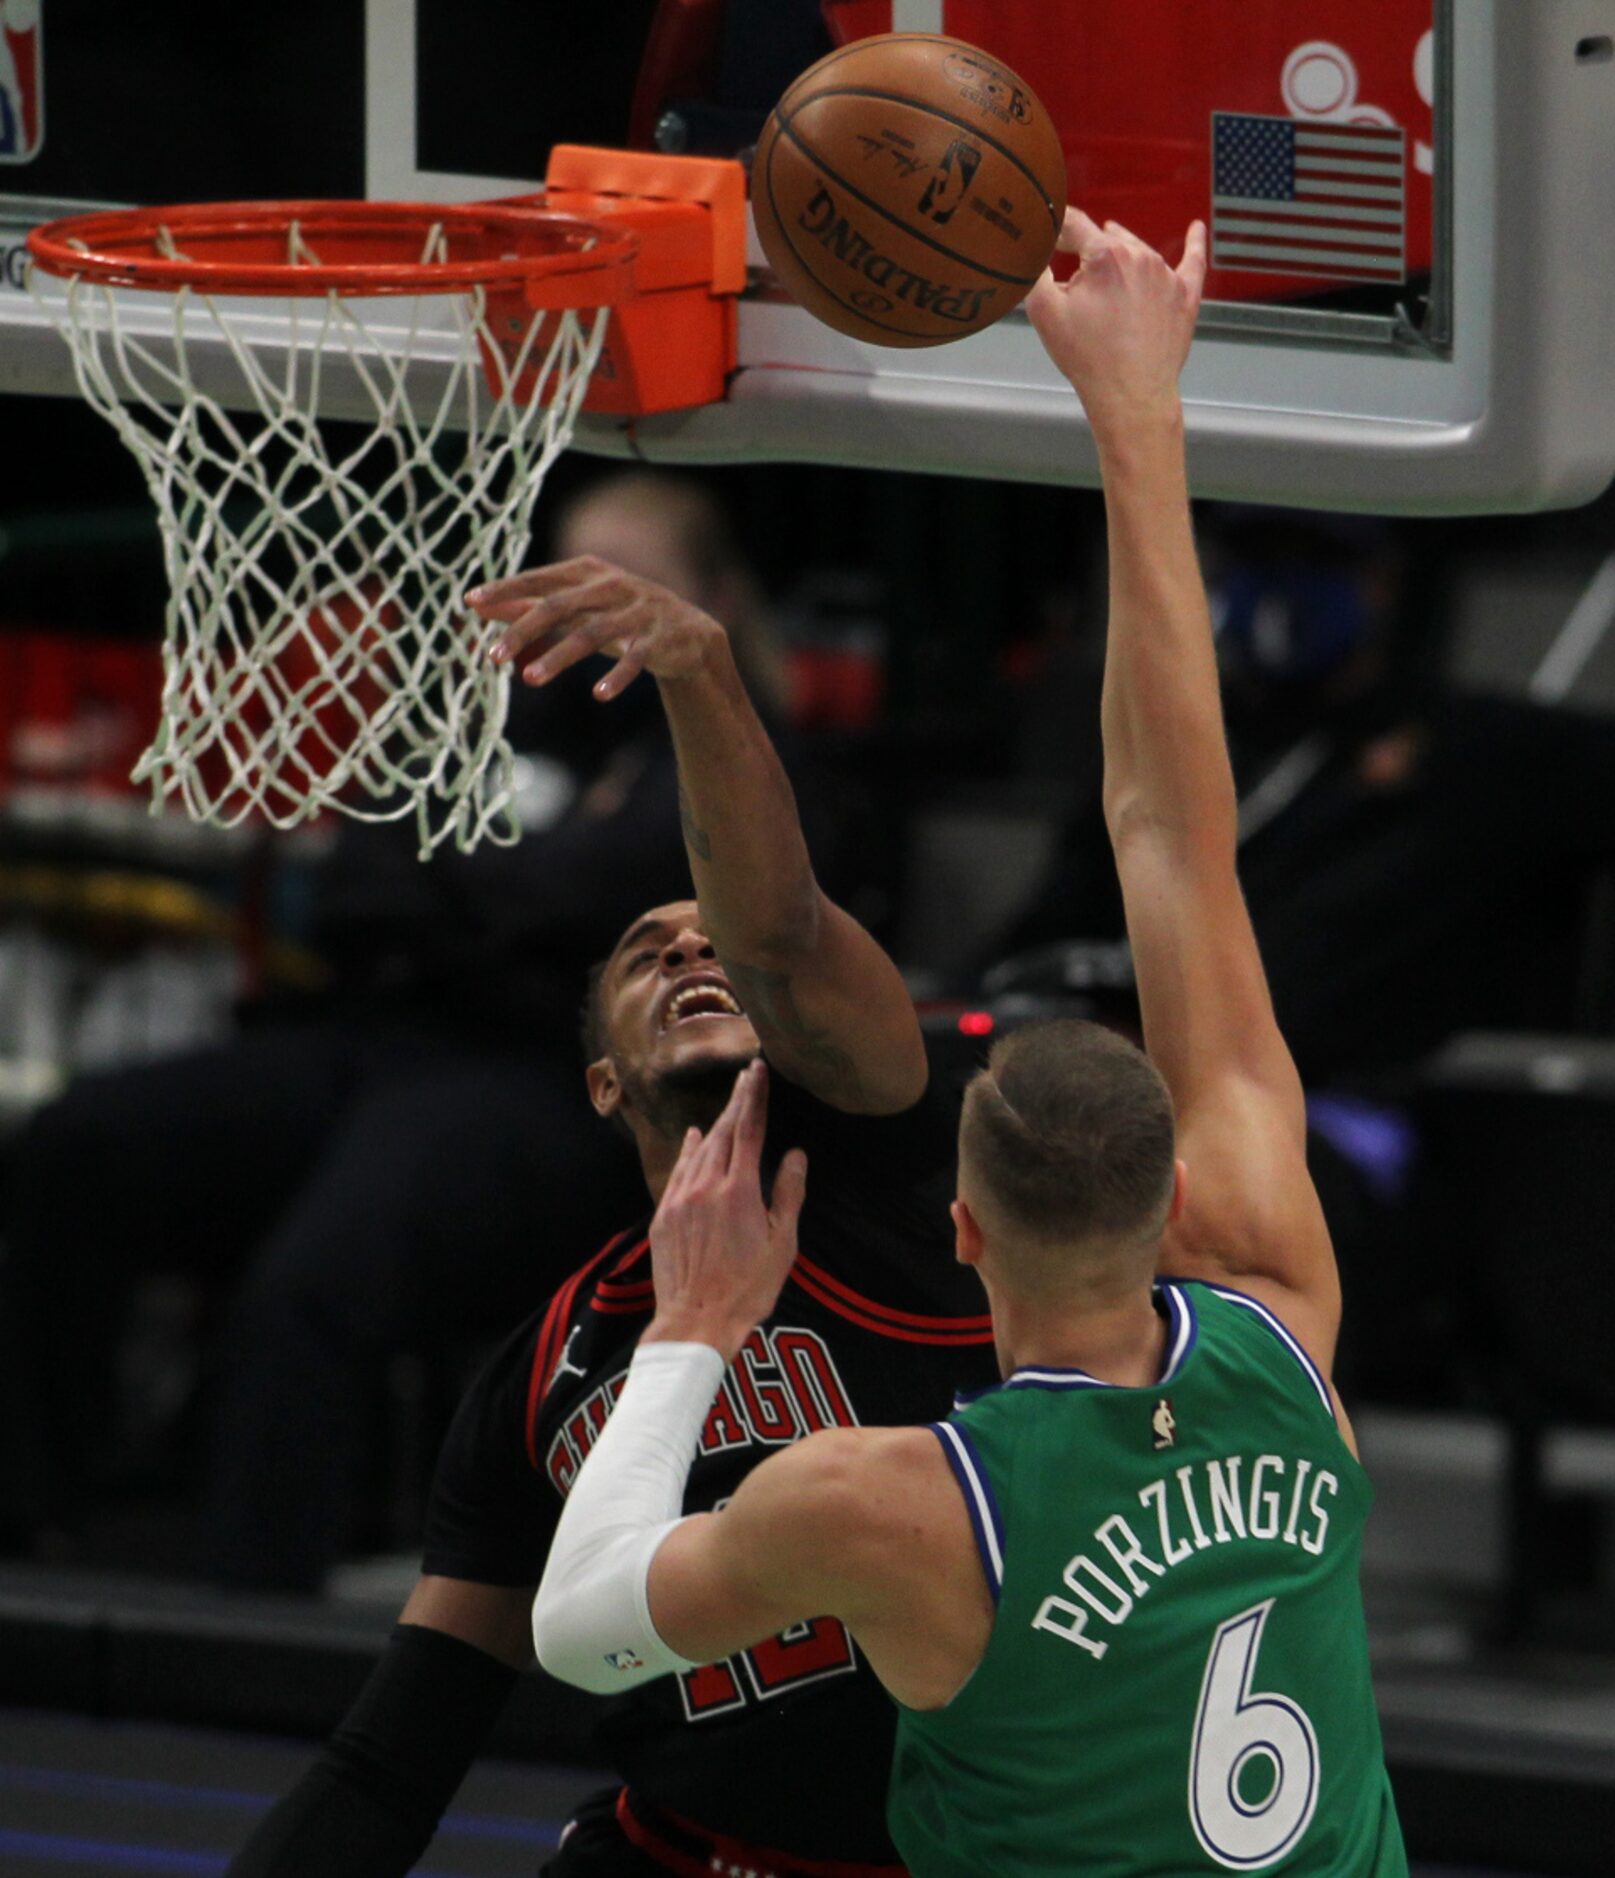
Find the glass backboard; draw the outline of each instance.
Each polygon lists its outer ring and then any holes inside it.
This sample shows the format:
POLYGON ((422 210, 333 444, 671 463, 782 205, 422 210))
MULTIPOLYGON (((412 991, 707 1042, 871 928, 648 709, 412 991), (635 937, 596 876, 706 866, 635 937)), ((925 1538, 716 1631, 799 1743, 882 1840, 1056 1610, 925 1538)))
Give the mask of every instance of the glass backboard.
MULTIPOLYGON (((1073 199, 1173 251, 1194 215, 1213 226, 1213 276, 1186 379, 1192 477, 1203 495, 1413 514, 1525 509, 1587 501, 1615 472, 1615 195, 1615 0, 968 0, 625 0, 606 24, 578 9, 511 9, 488 0, 358 0, 282 9, 273 37, 198 7, 190 34, 154 33, 67 0, 0 0, 0 96, 1 219, 0 388, 70 392, 67 350, 21 286, 19 239, 31 221, 75 203, 330 194, 451 201, 515 194, 541 185, 551 144, 679 138, 743 157, 769 101, 797 70, 836 43, 882 31, 946 32, 985 46, 1031 81, 1060 123, 1073 199)), ((636 423, 586 417, 580 447, 673 462, 799 460, 1086 484, 1098 475, 1081 413, 1019 314, 972 338, 921 352, 886 351, 830 332, 784 296, 756 248, 739 319, 739 368, 723 403, 636 423)), ((277 343, 277 309, 265 305, 261 343, 277 343)))

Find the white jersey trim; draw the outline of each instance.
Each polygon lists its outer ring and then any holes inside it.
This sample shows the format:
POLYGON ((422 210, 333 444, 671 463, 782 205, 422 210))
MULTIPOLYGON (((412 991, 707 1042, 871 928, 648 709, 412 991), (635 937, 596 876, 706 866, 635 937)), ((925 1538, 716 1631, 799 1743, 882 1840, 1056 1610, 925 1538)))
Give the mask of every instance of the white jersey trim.
MULTIPOLYGON (((1153 1383, 1141 1386, 1157 1390, 1177 1380, 1195 1344, 1198 1327, 1192 1302, 1178 1286, 1164 1281, 1155 1287, 1166 1304, 1170 1336, 1161 1374, 1153 1383)), ((1126 1388, 1074 1368, 1028 1367, 1015 1370, 998 1388, 1037 1387, 1055 1389, 1113 1389, 1126 1388)), ((963 1407, 994 1391, 990 1389, 955 1398, 955 1407, 963 1407)))
POLYGON ((1001 1594, 1004 1570, 1002 1520, 987 1476, 968 1434, 951 1423, 936 1422, 929 1425, 939 1438, 966 1501, 983 1566, 995 1603, 1001 1594))

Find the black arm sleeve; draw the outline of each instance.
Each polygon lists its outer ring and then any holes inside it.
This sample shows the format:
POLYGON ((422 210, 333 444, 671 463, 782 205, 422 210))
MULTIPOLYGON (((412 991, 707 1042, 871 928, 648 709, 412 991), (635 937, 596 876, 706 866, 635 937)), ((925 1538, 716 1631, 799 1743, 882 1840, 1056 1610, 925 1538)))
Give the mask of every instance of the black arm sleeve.
POLYGON ((316 1763, 269 1812, 228 1868, 226 1878, 403 1878, 418 1861, 516 1682, 518 1672, 473 1646, 435 1629, 400 1624, 355 1704, 316 1763))

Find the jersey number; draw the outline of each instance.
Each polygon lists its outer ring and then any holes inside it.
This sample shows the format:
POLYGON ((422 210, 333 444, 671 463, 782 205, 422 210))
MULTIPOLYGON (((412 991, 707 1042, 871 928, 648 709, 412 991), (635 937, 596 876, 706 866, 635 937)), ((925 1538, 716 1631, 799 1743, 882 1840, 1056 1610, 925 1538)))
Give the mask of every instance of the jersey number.
POLYGON ((1219 1625, 1207 1660, 1195 1723, 1188 1796, 1192 1825, 1200 1845, 1212 1859, 1231 1870, 1254 1871, 1273 1864, 1296 1845, 1312 1819, 1318 1797, 1319 1757, 1315 1732, 1306 1712, 1289 1698, 1252 1690, 1263 1632, 1274 1601, 1270 1598, 1219 1625))
POLYGON ((850 1635, 838 1620, 823 1617, 800 1624, 733 1657, 686 1672, 679 1680, 687 1719, 695 1721, 740 1707, 748 1700, 748 1683, 752 1699, 761 1700, 823 1677, 847 1673, 856 1667, 856 1656, 850 1635))

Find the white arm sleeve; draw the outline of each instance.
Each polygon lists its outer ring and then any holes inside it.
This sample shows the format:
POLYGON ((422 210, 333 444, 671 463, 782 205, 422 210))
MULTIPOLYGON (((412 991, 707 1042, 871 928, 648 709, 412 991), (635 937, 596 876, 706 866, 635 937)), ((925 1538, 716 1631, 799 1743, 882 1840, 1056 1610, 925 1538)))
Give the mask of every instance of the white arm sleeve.
POLYGON ((613 1693, 694 1665, 664 1645, 651 1622, 648 1601, 648 1571, 665 1534, 680 1521, 685 1485, 699 1439, 726 1367, 719 1351, 701 1343, 659 1342, 636 1349, 620 1398, 571 1487, 533 1607, 533 1636, 539 1662, 554 1676, 594 1693, 613 1693))

